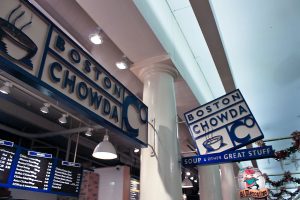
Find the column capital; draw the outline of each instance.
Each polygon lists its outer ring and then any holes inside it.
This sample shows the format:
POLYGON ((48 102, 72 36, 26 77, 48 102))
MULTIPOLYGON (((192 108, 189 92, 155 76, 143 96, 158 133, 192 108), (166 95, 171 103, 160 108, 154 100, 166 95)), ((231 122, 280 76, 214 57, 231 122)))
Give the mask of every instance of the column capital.
POLYGON ((154 57, 138 63, 134 64, 130 69, 143 83, 145 79, 148 76, 158 73, 165 73, 171 75, 174 79, 175 80, 179 75, 178 71, 177 70, 173 65, 169 57, 170 56, 163 55, 165 56, 160 56, 154 57))

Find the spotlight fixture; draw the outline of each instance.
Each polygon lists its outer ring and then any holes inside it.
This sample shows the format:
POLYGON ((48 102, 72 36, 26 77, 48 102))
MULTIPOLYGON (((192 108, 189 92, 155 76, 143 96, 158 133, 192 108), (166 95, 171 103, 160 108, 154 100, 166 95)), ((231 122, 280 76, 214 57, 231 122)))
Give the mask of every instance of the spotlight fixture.
POLYGON ((101 29, 99 28, 98 27, 98 31, 95 33, 89 35, 89 38, 92 43, 97 45, 102 44, 104 40, 103 39, 103 34, 101 29))
POLYGON ((86 136, 91 137, 92 135, 93 128, 92 130, 92 128, 88 128, 88 129, 85 133, 86 136))
POLYGON ((194 181, 196 184, 198 182, 196 178, 194 181))
POLYGON ((138 153, 140 150, 141 149, 135 148, 134 151, 134 153, 138 153))
POLYGON ((49 103, 45 103, 43 104, 44 106, 40 108, 40 110, 41 112, 46 114, 49 113, 49 109, 50 105, 49 103))
POLYGON ((103 139, 103 141, 98 144, 95 148, 93 152, 92 156, 99 159, 110 160, 117 158, 116 150, 115 149, 113 145, 109 141, 109 137, 107 133, 106 133, 103 139))
POLYGON ((194 180, 194 177, 192 176, 191 175, 190 180, 194 180))
POLYGON ((133 63, 124 55, 121 60, 121 61, 116 62, 116 64, 117 68, 123 70, 129 68, 129 66, 133 63))
POLYGON ((186 176, 182 182, 182 188, 192 188, 193 186, 192 182, 191 182, 186 176))
POLYGON ((9 94, 10 92, 10 88, 12 87, 12 83, 8 82, 5 82, 3 86, 0 88, 0 92, 4 94, 9 94))
POLYGON ((187 176, 190 176, 191 174, 188 170, 186 173, 187 176))
POLYGON ((59 122, 62 124, 63 124, 67 123, 67 119, 68 115, 66 114, 62 114, 63 115, 59 118, 59 122))

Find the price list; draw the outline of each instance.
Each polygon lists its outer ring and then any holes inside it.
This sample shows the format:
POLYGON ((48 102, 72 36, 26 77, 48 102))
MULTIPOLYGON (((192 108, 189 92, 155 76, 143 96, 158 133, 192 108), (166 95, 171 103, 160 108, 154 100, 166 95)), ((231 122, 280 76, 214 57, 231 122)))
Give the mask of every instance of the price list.
POLYGON ((5 142, 4 144, 4 141, 0 141, 0 184, 7 184, 8 182, 9 177, 11 169, 11 167, 16 150, 16 149, 17 148, 13 147, 13 143, 8 144, 5 142))
POLYGON ((77 195, 80 189, 80 186, 82 174, 82 169, 79 164, 75 163, 65 162, 67 161, 61 161, 63 162, 58 162, 58 163, 55 169, 55 172, 53 180, 51 192, 60 192, 67 193, 75 195, 77 195))
POLYGON ((131 178, 130 183, 130 200, 139 200, 139 195, 140 189, 139 191, 140 187, 139 184, 140 184, 138 180, 133 178, 131 178))
POLYGON ((13 179, 12 186, 19 187, 28 188, 46 191, 48 190, 49 181, 52 168, 53 164, 52 159, 51 160, 52 156, 51 154, 46 154, 37 152, 22 150, 19 156, 19 157, 13 179))
POLYGON ((0 140, 0 187, 15 188, 40 192, 54 193, 58 193, 62 195, 73 196, 78 196, 82 177, 82 168, 80 164, 76 163, 58 160, 57 158, 52 158, 52 154, 43 153, 34 151, 27 150, 21 147, 14 145, 14 143, 9 141, 0 140))

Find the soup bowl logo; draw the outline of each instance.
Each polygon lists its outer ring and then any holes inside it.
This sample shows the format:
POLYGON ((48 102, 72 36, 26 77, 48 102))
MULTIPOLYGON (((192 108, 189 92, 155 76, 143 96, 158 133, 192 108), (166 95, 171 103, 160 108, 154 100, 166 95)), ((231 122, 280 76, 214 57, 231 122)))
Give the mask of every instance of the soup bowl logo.
POLYGON ((207 153, 219 150, 221 148, 224 146, 228 145, 227 144, 223 142, 223 137, 220 135, 216 136, 206 139, 203 143, 203 146, 206 148, 207 152, 207 153))
POLYGON ((16 8, 11 11, 9 15, 7 20, 0 18, 0 53, 10 60, 17 63, 24 64, 27 68, 32 69, 33 67, 31 59, 36 54, 38 49, 36 45, 22 30, 32 24, 32 15, 30 21, 19 28, 17 28, 15 24, 16 24, 17 20, 21 18, 25 13, 25 11, 21 11, 18 15, 17 12, 21 7, 19 4, 16 8), (7 49, 6 42, 5 44, 4 39, 6 39, 20 48, 26 52, 25 56, 24 56, 20 58, 15 58, 14 56, 10 55, 7 49), (15 18, 11 19, 15 14, 16 14, 15 18))

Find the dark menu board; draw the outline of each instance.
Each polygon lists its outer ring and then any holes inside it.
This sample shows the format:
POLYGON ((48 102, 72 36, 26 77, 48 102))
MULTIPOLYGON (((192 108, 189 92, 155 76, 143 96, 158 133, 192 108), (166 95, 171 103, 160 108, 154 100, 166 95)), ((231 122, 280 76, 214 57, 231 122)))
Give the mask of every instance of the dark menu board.
POLYGON ((57 192, 74 193, 78 193, 80 189, 81 178, 82 176, 82 171, 80 165, 76 163, 76 164, 64 161, 59 161, 56 166, 51 190, 57 192))
POLYGON ((141 199, 139 198, 140 190, 140 183, 138 179, 132 178, 130 180, 130 200, 137 200, 141 199))
POLYGON ((42 190, 47 191, 49 186, 49 179, 50 177, 53 164, 52 160, 52 156, 51 154, 47 154, 30 151, 24 150, 22 150, 20 154, 17 162, 13 180, 12 185, 18 187, 30 188, 42 190))
POLYGON ((16 150, 16 149, 17 148, 13 147, 13 143, 6 141, 0 141, 0 184, 7 184, 8 182, 11 170, 11 166, 13 161, 16 150))
POLYGON ((15 188, 33 191, 51 193, 68 196, 78 196, 79 193, 82 175, 82 169, 81 164, 58 160, 57 158, 52 158, 52 154, 48 154, 24 149, 13 144, 12 142, 0 140, 0 187, 15 188))

